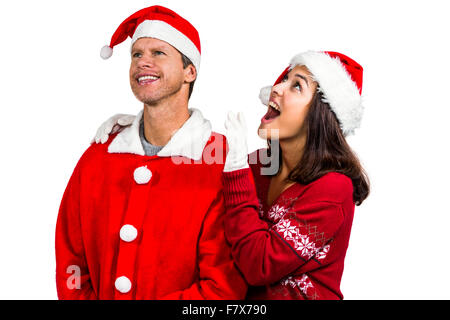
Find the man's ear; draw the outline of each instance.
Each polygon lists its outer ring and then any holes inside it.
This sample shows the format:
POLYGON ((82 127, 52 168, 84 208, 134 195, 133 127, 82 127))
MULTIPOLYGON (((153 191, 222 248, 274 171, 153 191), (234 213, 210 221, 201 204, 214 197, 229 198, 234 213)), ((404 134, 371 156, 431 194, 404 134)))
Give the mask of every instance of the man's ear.
POLYGON ((185 80, 185 82, 190 83, 196 80, 197 74, 196 68, 195 68, 193 64, 189 64, 184 70, 185 80))

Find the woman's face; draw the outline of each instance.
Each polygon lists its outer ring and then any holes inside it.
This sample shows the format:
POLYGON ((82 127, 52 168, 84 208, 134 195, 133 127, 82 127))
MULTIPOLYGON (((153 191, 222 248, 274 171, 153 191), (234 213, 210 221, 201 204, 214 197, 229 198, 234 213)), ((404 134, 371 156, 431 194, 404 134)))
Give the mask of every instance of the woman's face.
POLYGON ((308 110, 317 87, 317 83, 312 78, 311 74, 305 66, 295 66, 278 85, 273 86, 270 97, 268 111, 261 120, 258 132, 259 136, 264 139, 268 139, 283 140, 301 137, 303 135, 307 133, 304 124, 308 110))

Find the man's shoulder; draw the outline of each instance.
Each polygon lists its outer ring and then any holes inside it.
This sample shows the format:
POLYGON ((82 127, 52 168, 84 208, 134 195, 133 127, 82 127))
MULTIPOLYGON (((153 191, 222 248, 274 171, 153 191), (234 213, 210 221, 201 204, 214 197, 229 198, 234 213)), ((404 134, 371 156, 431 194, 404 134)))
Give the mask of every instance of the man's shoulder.
POLYGON ((222 134, 212 131, 210 136, 204 148, 203 153, 203 158, 207 163, 212 164, 224 165, 226 157, 227 149, 226 137, 222 134))
POLYGON ((114 139, 116 137, 117 133, 110 135, 108 141, 104 143, 100 143, 92 142, 88 148, 84 152, 79 161, 79 166, 89 166, 97 164, 105 159, 108 155, 108 148, 111 143, 114 139))
POLYGON ((216 131, 211 131, 211 134, 209 139, 207 143, 207 144, 214 143, 218 144, 219 145, 226 146, 226 137, 222 134, 215 132, 216 131))

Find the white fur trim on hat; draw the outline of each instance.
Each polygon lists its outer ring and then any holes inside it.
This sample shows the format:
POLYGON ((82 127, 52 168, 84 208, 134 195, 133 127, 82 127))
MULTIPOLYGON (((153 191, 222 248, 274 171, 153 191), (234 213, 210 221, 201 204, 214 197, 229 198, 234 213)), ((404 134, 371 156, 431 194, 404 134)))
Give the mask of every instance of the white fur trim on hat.
POLYGON ((140 38, 147 37, 155 38, 167 42, 189 58, 195 66, 197 73, 199 72, 201 54, 193 42, 184 34, 164 21, 156 20, 144 20, 136 29, 132 38, 131 49, 135 42, 140 38))
POLYGON ((359 127, 362 117, 363 110, 362 99, 356 84, 338 58, 333 58, 323 52, 310 51, 294 56, 290 63, 292 69, 298 65, 305 65, 319 84, 318 90, 323 94, 323 101, 328 103, 336 115, 341 124, 341 129, 345 135, 353 134, 355 129, 359 127))

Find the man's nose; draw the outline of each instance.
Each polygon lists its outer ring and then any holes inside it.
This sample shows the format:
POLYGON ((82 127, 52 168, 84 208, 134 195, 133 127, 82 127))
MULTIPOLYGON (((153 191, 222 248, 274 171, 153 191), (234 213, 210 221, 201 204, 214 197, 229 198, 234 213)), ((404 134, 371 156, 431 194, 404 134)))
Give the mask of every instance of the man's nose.
POLYGON ((142 68, 152 68, 154 65, 154 59, 149 55, 143 55, 139 60, 138 62, 138 66, 142 68))

